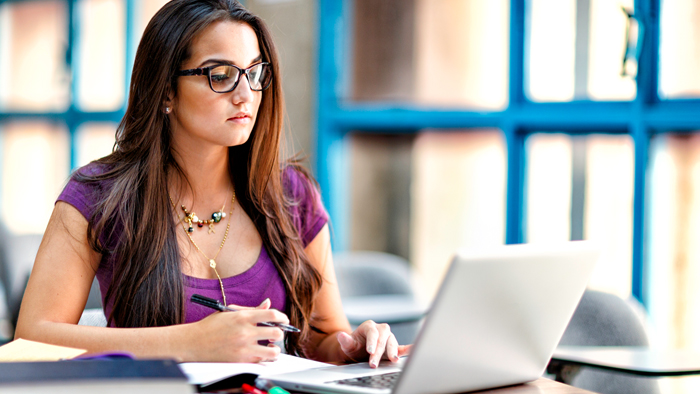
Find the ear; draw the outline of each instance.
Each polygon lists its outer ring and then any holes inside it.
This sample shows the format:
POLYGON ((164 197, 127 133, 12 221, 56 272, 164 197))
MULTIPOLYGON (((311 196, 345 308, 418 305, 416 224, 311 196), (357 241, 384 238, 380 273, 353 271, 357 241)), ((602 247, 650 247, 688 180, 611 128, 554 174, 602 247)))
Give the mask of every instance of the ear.
POLYGON ((168 87, 166 98, 163 103, 162 108, 163 111, 167 114, 171 113, 173 109, 174 99, 174 95, 173 95, 171 87, 168 87))

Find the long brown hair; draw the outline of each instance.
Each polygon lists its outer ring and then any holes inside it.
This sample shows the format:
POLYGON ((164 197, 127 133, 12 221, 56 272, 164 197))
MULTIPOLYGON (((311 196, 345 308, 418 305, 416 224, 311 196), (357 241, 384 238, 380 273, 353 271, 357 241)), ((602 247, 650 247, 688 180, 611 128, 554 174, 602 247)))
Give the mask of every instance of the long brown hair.
POLYGON ((263 59, 273 66, 273 82, 263 93, 256 123, 246 144, 229 148, 229 169, 240 205, 253 221, 268 253, 284 282, 287 298, 287 313, 292 324, 303 329, 301 336, 287 335, 285 346, 290 354, 303 354, 302 343, 309 337, 314 299, 321 285, 321 276, 308 262, 301 239, 289 214, 289 208, 297 203, 284 193, 280 155, 284 108, 277 54, 269 32, 263 21, 249 12, 234 0, 172 0, 157 12, 146 27, 135 57, 127 111, 118 128, 113 153, 98 161, 104 169, 100 174, 75 174, 78 181, 107 185, 95 215, 89 221, 88 236, 92 246, 114 265, 112 282, 106 292, 105 301, 114 303, 108 321, 118 327, 141 327, 170 325, 184 322, 184 289, 180 254, 176 238, 176 228, 168 198, 168 172, 174 170, 185 176, 172 156, 170 127, 162 106, 169 94, 177 93, 177 79, 173 77, 190 55, 190 45, 199 33, 214 22, 226 20, 247 23, 256 33, 263 59), (106 245, 105 240, 114 240, 106 245))

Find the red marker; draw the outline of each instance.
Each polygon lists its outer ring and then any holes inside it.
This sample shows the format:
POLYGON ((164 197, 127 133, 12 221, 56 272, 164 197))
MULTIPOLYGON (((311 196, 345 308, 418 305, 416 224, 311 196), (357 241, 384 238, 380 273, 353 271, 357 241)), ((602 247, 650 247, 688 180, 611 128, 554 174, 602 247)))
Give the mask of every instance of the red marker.
POLYGON ((244 393, 251 394, 267 394, 266 392, 259 389, 248 384, 243 383, 245 384, 242 385, 242 389, 244 393))

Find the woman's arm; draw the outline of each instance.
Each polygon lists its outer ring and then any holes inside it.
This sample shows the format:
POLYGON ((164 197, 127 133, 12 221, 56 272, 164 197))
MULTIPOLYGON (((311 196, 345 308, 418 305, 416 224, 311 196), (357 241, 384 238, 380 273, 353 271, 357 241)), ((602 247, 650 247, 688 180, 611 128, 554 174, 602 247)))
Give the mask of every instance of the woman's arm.
POLYGON ((314 315, 319 317, 318 322, 314 324, 327 335, 312 333, 310 341, 307 347, 311 357, 323 361, 347 362, 352 361, 369 360, 371 366, 377 366, 382 358, 398 361, 398 357, 408 353, 409 347, 399 345, 387 324, 377 324, 372 321, 367 321, 362 324, 353 332, 343 311, 335 272, 332 260, 332 255, 328 225, 326 224, 305 250, 311 264, 321 273, 323 281, 320 291, 316 298, 314 309, 314 315))
POLYGON ((65 202, 57 202, 40 246, 21 306, 15 337, 60 345, 86 349, 90 352, 115 351, 128 351, 139 357, 174 358, 183 361, 240 361, 255 362, 276 357, 279 352, 279 347, 258 345, 258 340, 279 341, 283 336, 281 330, 273 327, 257 327, 257 322, 270 321, 288 323, 287 317, 278 311, 265 309, 244 310, 234 313, 216 313, 196 323, 147 328, 112 328, 81 326, 77 325, 86 302, 90 287, 100 262, 100 255, 91 248, 87 239, 87 221, 77 209, 65 202))

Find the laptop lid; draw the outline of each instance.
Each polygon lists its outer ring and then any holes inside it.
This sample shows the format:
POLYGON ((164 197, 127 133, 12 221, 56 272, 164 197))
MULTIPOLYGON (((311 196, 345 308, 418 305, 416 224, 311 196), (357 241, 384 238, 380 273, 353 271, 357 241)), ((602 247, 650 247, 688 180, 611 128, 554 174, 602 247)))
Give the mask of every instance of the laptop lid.
MULTIPOLYGON (((555 245, 510 245, 481 250, 464 250, 455 255, 410 355, 403 365, 403 370, 392 392, 402 394, 463 392, 512 385, 537 379, 542 375, 584 291, 598 258, 598 251, 588 242, 578 241, 555 245)), ((349 378, 367 373, 371 369, 363 364, 326 368, 270 377, 274 381, 281 386, 296 390, 326 393, 352 393, 389 392, 332 383, 339 378, 349 378)), ((384 372, 381 368, 369 372, 373 374, 384 372)))

